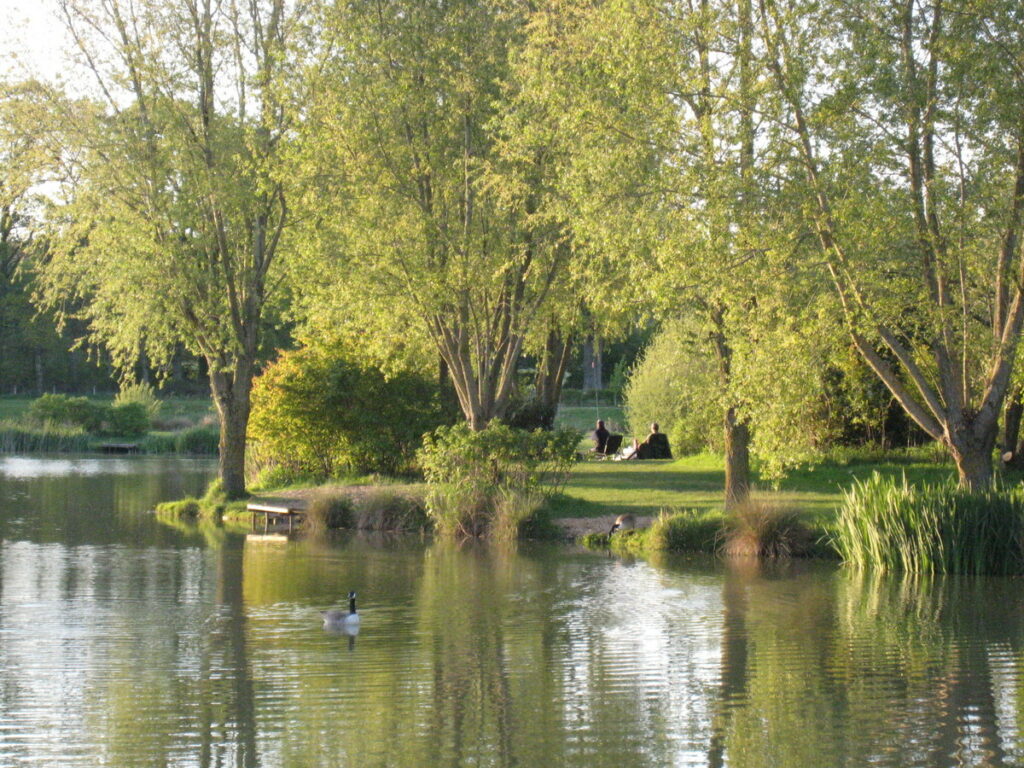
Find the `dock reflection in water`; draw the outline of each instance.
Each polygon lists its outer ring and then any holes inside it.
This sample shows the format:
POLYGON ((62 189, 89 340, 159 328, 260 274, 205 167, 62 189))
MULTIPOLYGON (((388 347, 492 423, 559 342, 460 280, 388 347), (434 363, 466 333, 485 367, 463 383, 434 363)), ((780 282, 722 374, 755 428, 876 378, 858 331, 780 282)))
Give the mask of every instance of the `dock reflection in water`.
POLYGON ((63 492, 27 493, 18 478, 0 479, 0 766, 40 765, 309 766, 923 766, 1024 764, 1020 739, 1024 624, 1014 579, 902 579, 864 576, 826 564, 775 566, 695 560, 629 563, 551 545, 507 549, 349 536, 271 543, 167 529, 138 512, 94 512, 107 526, 100 537, 60 518, 83 514, 83 507, 32 509, 32 498, 47 504, 63 492), (362 622, 358 638, 324 631, 319 610, 343 605, 349 589, 359 593, 362 622), (9 494, 22 494, 16 512, 8 505, 9 494))

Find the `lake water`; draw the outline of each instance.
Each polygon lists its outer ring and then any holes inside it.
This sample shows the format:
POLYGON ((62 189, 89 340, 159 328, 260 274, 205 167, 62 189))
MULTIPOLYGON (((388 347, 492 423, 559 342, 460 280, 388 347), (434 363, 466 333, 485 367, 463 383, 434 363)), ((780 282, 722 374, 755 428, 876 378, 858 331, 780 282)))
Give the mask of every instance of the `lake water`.
POLYGON ((175 529, 145 513, 158 500, 199 492, 212 473, 212 463, 171 458, 0 458, 0 768, 11 766, 591 766, 1024 766, 1024 615, 1021 579, 907 579, 870 577, 822 563, 772 567, 698 559, 629 562, 559 546, 521 546, 516 550, 351 536, 282 543, 253 541, 215 529, 175 529), (324 630, 317 610, 342 605, 349 589, 359 592, 362 626, 356 638, 324 630))

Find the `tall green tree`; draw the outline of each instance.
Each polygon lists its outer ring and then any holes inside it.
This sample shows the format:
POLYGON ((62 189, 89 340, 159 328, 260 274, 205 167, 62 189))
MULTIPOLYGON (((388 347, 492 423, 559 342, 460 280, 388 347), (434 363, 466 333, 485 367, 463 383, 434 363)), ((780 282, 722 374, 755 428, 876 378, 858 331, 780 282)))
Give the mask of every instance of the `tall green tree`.
POLYGON ((41 275, 41 300, 59 310, 72 298, 92 340, 105 345, 120 368, 128 369, 143 352, 156 364, 167 362, 178 343, 207 359, 211 389, 220 421, 220 480, 231 498, 245 494, 244 459, 252 380, 258 366, 263 339, 280 295, 280 266, 291 213, 283 147, 291 127, 286 88, 301 65, 296 44, 303 32, 304 3, 281 0, 255 0, 246 4, 211 0, 60 0, 61 15, 76 46, 75 57, 94 83, 98 99, 91 105, 54 104, 67 136, 67 187, 51 214, 53 251, 41 275))
POLYGON ((1024 261, 1020 246, 1024 219, 1024 15, 1018 2, 990 0, 953 5, 942 1, 873 0, 852 5, 840 2, 786 3, 758 0, 756 26, 778 104, 777 123, 795 150, 787 156, 801 201, 795 226, 813 234, 842 307, 848 332, 860 354, 919 426, 949 449, 964 485, 977 489, 990 483, 997 425, 1010 382, 1024 319, 1024 261))
POLYGON ((453 385, 464 416, 475 430, 504 415, 513 389, 516 366, 532 329, 576 256, 561 230, 539 216, 544 157, 511 164, 498 150, 496 121, 509 88, 508 53, 522 41, 528 3, 489 0, 431 3, 408 0, 336 2, 323 16, 331 55, 317 75, 317 98, 310 103, 304 154, 307 171, 329 190, 330 213, 322 223, 333 235, 329 251, 333 275, 328 302, 339 303, 385 336, 383 342, 401 345, 411 324, 432 343, 453 385))
MULTIPOLYGON (((704 0, 666 5, 648 0, 607 0, 600 2, 552 2, 544 4, 531 25, 530 44, 519 61, 524 86, 520 101, 564 147, 558 198, 577 235, 595 252, 615 255, 616 265, 608 280, 633 284, 633 303, 658 317, 694 317, 690 327, 701 328, 694 341, 716 360, 718 389, 708 397, 721 403, 726 472, 725 497, 728 506, 743 502, 749 494, 752 423, 760 420, 764 437, 783 424, 778 406, 786 403, 787 383, 814 381, 821 367, 813 354, 790 358, 790 366, 771 370, 774 394, 759 380, 774 357, 803 347, 792 340, 818 321, 817 282, 802 270, 799 247, 778 248, 773 225, 779 190, 774 173, 777 132, 757 117, 767 97, 757 66, 752 3, 704 0), (789 322, 790 312, 807 316, 808 323, 789 322)), ((784 443, 765 439, 762 449, 791 454, 807 441, 784 443)))

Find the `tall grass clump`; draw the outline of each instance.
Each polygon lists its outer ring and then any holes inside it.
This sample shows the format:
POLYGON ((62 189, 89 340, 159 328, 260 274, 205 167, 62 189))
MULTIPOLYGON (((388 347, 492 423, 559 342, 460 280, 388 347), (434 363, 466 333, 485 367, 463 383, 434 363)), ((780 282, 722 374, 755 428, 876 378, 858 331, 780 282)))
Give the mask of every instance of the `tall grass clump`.
POLYGON ((764 502, 751 500, 725 515, 720 550, 721 554, 732 556, 751 556, 770 559, 795 556, 803 556, 811 554, 816 537, 803 522, 798 511, 769 504, 764 502))
POLYGON ((328 492, 322 492, 316 494, 310 499, 306 509, 304 526, 306 530, 313 532, 319 532, 331 529, 346 528, 353 527, 354 517, 353 503, 350 498, 343 494, 328 492))
POLYGON ((470 536, 492 535, 506 539, 512 530, 522 533, 531 529, 531 520, 540 512, 546 499, 563 487, 575 458, 575 449, 581 436, 574 430, 559 430, 554 432, 517 430, 498 422, 492 422, 486 429, 474 432, 464 423, 449 427, 441 427, 424 437, 424 444, 417 456, 429 486, 426 501, 427 512, 437 531, 443 535, 470 536))
POLYGON ((926 485, 912 485, 905 479, 884 478, 876 472, 867 481, 857 482, 845 493, 832 536, 832 544, 843 560, 854 565, 917 573, 940 574, 1018 574, 1024 572, 1024 490, 995 487, 979 492, 966 491, 953 481, 926 485))
POLYGON ((48 452, 86 452, 90 446, 90 437, 83 427, 47 422, 37 425, 8 420, 0 422, 0 453, 48 452))
POLYGON ((656 552, 699 552, 709 554, 716 554, 723 532, 721 512, 680 508, 673 509, 663 508, 650 527, 632 530, 621 530, 610 535, 603 532, 589 534, 583 537, 582 543, 589 548, 609 548, 618 554, 647 555, 656 552))
POLYGON ((424 505, 421 500, 389 488, 383 487, 372 489, 356 503, 354 512, 355 524, 358 529, 377 531, 408 531, 425 529, 429 523, 424 505))
POLYGON ((722 531, 722 518, 719 512, 689 509, 663 510, 652 524, 647 535, 646 548, 652 551, 683 551, 712 553, 716 552, 722 531))

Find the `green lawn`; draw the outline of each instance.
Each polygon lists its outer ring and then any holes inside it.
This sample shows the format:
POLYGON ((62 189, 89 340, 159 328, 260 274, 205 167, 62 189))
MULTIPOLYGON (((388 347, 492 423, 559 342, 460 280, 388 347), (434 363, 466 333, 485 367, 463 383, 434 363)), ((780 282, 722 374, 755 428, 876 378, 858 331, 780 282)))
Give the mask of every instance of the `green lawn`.
MULTIPOLYGON (((589 517, 615 515, 630 512, 639 515, 656 515, 662 508, 683 507, 703 510, 721 508, 724 483, 724 467, 721 457, 704 454, 675 460, 653 461, 585 461, 576 465, 562 497, 554 500, 554 514, 558 517, 589 517)), ((916 455, 894 455, 877 461, 832 462, 794 472, 775 489, 755 485, 755 497, 804 511, 811 522, 823 522, 829 518, 840 501, 842 489, 849 487, 855 479, 866 479, 874 471, 898 477, 904 472, 912 482, 936 481, 956 475, 951 463, 938 463, 916 455)))

